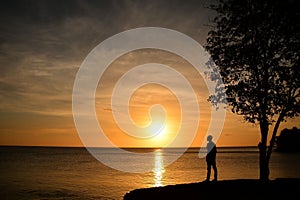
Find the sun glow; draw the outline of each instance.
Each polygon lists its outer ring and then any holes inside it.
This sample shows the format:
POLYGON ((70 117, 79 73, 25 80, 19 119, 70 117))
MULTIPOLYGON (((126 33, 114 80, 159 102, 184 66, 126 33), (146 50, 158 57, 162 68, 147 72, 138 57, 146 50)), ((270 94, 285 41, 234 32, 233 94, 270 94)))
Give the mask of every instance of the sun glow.
POLYGON ((164 141, 168 139, 168 134, 169 132, 167 124, 160 123, 156 123, 155 125, 154 123, 155 130, 159 130, 154 134, 156 135, 152 138, 158 141, 164 141))
MULTIPOLYGON (((109 140, 117 146, 142 147, 165 147, 172 142, 178 133, 181 123, 181 108, 177 98, 169 89, 161 85, 150 83, 137 88, 131 96, 128 105, 129 118, 116 107, 114 110, 111 106, 110 98, 105 98, 98 96, 96 103, 96 106, 98 121, 109 140), (113 112, 119 112, 120 116, 119 120, 115 120, 113 116, 113 112), (121 129, 121 127, 125 127, 125 129, 121 129)), ((99 90, 101 89, 101 94, 109 96, 112 91, 113 87, 107 87, 107 85, 99 85, 99 90), (107 93, 104 94, 105 90, 107 93)), ((111 78, 106 81, 105 76, 102 81, 107 82, 112 81, 111 78)), ((108 68, 108 74, 110 68, 108 68)))
POLYGON ((143 127, 147 127, 144 131, 145 136, 147 140, 142 139, 148 146, 155 147, 165 147, 171 142, 178 132, 181 120, 181 112, 180 107, 178 101, 172 92, 168 89, 164 87, 154 84, 149 84, 143 86, 137 90, 133 95, 130 101, 130 104, 133 109, 130 110, 131 118, 138 126, 143 127))

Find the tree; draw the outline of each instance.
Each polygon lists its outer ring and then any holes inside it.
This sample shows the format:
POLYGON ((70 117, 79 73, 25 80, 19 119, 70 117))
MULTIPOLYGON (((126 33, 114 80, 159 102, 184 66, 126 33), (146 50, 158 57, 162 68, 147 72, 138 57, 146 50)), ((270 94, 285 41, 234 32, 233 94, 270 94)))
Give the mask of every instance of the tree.
POLYGON ((300 150, 300 129, 296 128, 298 127, 293 127, 292 129, 288 129, 286 128, 281 131, 279 135, 279 136, 276 137, 276 151, 283 152, 299 152, 300 150))
POLYGON ((233 113, 243 116, 247 122, 258 124, 260 128, 261 140, 258 145, 259 151, 260 180, 269 180, 269 162, 279 125, 288 118, 292 118, 299 115, 300 111, 300 78, 299 55, 299 14, 296 0, 288 0, 284 1, 276 0, 268 0, 264 1, 258 0, 232 0, 222 1, 211 7, 218 13, 213 22, 213 30, 208 33, 206 48, 215 64, 215 66, 211 65, 208 74, 212 80, 217 82, 216 91, 215 95, 210 95, 209 100, 213 105, 218 106, 222 103, 226 103, 233 113), (269 133, 272 134, 269 146, 267 143, 269 133), (272 133, 270 129, 272 124, 275 124, 272 133))

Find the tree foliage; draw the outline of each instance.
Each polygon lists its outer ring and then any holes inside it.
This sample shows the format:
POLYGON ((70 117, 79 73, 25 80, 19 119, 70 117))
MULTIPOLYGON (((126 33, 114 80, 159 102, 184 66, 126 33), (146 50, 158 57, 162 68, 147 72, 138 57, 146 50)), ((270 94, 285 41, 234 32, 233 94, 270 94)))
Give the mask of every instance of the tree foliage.
MULTIPOLYGON (((278 127, 280 123, 288 118, 292 118, 299 115, 300 111, 300 78, 299 55, 299 21, 300 17, 296 0, 285 0, 287 1, 273 0, 262 1, 260 0, 228 0, 226 1, 220 1, 218 5, 212 6, 217 12, 217 16, 214 20, 214 29, 209 32, 205 48, 210 54, 216 66, 210 66, 211 71, 208 73, 212 80, 217 81, 216 94, 209 97, 212 104, 227 103, 231 109, 233 113, 243 116, 245 120, 251 123, 256 123, 260 125, 261 134, 260 151, 261 161, 266 160, 264 168, 268 168, 268 162, 271 152, 266 150, 266 144, 269 131, 269 125, 275 123, 273 134, 275 138, 278 127), (218 77, 217 73, 218 71, 221 77, 218 77)), ((268 171, 266 175, 261 175, 262 179, 268 179, 268 171)), ((273 147, 272 141, 269 146, 273 147)))
POLYGON ((281 131, 279 135, 279 136, 276 137, 276 142, 277 148, 276 146, 276 151, 283 152, 300 152, 300 129, 296 128, 298 127, 293 127, 292 129, 288 129, 286 128, 281 131))

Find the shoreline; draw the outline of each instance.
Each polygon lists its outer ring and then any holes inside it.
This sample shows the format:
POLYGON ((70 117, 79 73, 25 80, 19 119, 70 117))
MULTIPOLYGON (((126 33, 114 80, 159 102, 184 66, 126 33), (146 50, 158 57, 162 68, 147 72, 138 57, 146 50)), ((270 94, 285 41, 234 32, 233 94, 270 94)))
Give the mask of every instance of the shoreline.
POLYGON ((208 198, 213 199, 221 198, 240 199, 269 199, 281 197, 285 198, 298 196, 300 192, 300 178, 277 178, 279 179, 270 180, 266 182, 262 182, 257 179, 242 179, 226 180, 222 180, 215 182, 202 182, 182 184, 170 185, 159 187, 146 188, 136 189, 126 193, 123 198, 123 200, 137 200, 141 199, 145 200, 156 199, 154 200, 164 199, 192 199, 204 199, 208 198))

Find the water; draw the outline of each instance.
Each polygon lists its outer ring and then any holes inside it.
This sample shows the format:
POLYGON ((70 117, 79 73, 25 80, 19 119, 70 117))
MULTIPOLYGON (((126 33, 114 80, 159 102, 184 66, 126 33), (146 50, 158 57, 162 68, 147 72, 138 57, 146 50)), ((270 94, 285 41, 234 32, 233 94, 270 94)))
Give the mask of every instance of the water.
MULTIPOLYGON (((206 168, 205 159, 199 159, 198 154, 198 149, 190 149, 180 157, 177 161, 166 167, 162 165, 175 150, 170 151, 166 150, 156 150, 154 157, 147 160, 143 158, 142 162, 131 163, 132 167, 140 168, 148 162, 152 163, 153 168, 150 172, 144 173, 133 173, 123 172, 107 167, 91 156, 85 148, 11 147, 0 147, 0 167, 1 177, 0 184, 1 190, 0 195, 1 199, 108 199, 114 199, 118 200, 122 199, 125 193, 131 190, 138 188, 152 187, 183 183, 190 183, 202 181, 206 178, 206 168)), ((217 161, 217 165, 219 172, 219 180, 228 179, 240 179, 251 178, 256 179, 259 177, 258 160, 258 153, 256 148, 218 148, 217 161)), ((286 154, 277 152, 273 152, 270 163, 270 179, 281 178, 300 178, 300 153, 286 154)), ((101 149, 102 153, 108 155, 114 155, 114 149, 101 149)), ((146 150, 140 149, 140 153, 146 150)))

